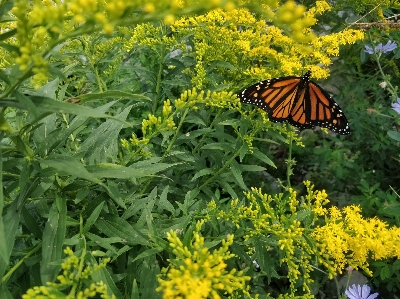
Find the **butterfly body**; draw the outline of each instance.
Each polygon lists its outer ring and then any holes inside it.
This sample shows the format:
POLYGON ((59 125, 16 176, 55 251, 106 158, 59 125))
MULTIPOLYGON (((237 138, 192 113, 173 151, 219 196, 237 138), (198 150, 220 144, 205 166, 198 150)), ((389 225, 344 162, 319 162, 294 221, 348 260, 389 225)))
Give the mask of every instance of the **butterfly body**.
POLYGON ((286 121, 300 129, 312 128, 315 126, 325 127, 337 133, 345 135, 350 133, 348 122, 344 114, 338 105, 328 93, 318 85, 310 80, 311 72, 309 71, 301 77, 292 76, 276 78, 262 81, 247 88, 238 94, 241 102, 254 105, 266 111, 270 119, 275 122, 282 122, 286 121))

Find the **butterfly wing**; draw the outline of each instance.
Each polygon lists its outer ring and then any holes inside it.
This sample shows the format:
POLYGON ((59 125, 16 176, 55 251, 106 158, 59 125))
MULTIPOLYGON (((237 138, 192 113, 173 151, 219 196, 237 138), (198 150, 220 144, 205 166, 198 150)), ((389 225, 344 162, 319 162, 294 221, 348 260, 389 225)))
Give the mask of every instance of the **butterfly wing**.
POLYGON ((275 122, 283 122, 287 121, 293 125, 301 129, 314 127, 306 120, 305 102, 305 91, 302 87, 302 77, 288 76, 262 81, 247 88, 238 94, 241 102, 254 105, 264 110, 268 113, 269 119, 275 122))
POLYGON ((327 128, 334 132, 345 135, 350 134, 349 124, 342 110, 334 100, 327 92, 314 82, 310 81, 307 88, 305 92, 305 98, 307 98, 305 111, 306 109, 307 118, 310 124, 315 125, 322 127, 327 128))

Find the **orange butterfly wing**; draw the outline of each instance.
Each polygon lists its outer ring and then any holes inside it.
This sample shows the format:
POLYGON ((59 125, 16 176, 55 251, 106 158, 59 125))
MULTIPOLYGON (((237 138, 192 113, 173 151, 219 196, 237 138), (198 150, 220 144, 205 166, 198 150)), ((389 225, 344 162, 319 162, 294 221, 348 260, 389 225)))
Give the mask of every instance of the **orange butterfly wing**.
POLYGON ((309 120, 311 124, 330 129, 334 132, 345 135, 349 134, 350 132, 349 124, 346 117, 341 109, 338 105, 328 93, 314 82, 310 82, 307 91, 308 95, 306 95, 310 98, 309 105, 309 120))
POLYGON ((301 77, 289 76, 262 81, 247 88, 238 94, 241 102, 254 105, 264 110, 268 113, 270 119, 275 122, 282 122, 286 121, 302 130, 316 126, 325 127, 337 133, 344 134, 349 134, 350 132, 347 120, 342 111, 337 104, 328 93, 315 83, 310 80, 311 71, 309 71, 301 77))

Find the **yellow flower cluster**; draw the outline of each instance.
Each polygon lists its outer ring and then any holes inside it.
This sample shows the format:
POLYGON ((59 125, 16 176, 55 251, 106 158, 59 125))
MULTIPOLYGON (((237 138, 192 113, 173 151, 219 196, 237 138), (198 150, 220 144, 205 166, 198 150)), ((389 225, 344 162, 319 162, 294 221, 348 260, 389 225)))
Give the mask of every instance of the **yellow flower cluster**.
POLYGON ((165 131, 173 130, 177 128, 176 127, 175 123, 172 118, 167 117, 157 117, 152 114, 148 114, 148 119, 144 119, 142 122, 142 131, 144 135, 145 136, 149 134, 151 134, 155 132, 159 133, 165 131))
POLYGON ((89 278, 94 272, 106 267, 106 265, 110 260, 110 258, 104 259, 100 264, 90 265, 86 267, 82 273, 78 273, 80 260, 68 246, 64 251, 68 256, 62 264, 63 273, 57 277, 58 283, 47 282, 47 286, 37 286, 30 289, 22 297, 22 299, 47 299, 60 298, 60 297, 68 299, 85 299, 100 296, 105 299, 116 299, 114 295, 110 296, 107 291, 107 285, 102 282, 92 283, 89 287, 75 293, 71 292, 65 296, 62 291, 74 285, 77 286, 80 284, 80 280, 83 279, 89 278))
POLYGON ((335 207, 330 208, 326 213, 326 225, 315 228, 312 237, 317 241, 320 255, 329 258, 320 260, 328 269, 331 277, 335 276, 337 273, 341 273, 345 266, 349 265, 355 268, 359 267, 371 275, 368 265, 368 258, 378 260, 395 257, 400 258, 400 228, 396 227, 388 228, 386 223, 376 218, 368 219, 364 219, 361 215, 361 209, 357 206, 348 206, 341 211, 335 207))
MULTIPOLYGON (((301 43, 308 43, 316 37, 314 33, 309 30, 308 28, 316 23, 316 19, 314 17, 315 14, 313 10, 311 10, 306 13, 306 7, 302 5, 297 5, 294 0, 287 1, 276 9, 274 7, 264 6, 267 11, 268 15, 270 15, 273 23, 278 27, 282 29, 295 41, 301 43)), ((311 49, 305 47, 302 49, 310 53, 311 49)), ((326 10, 329 10, 329 5, 327 5, 326 10)), ((317 1, 317 4, 322 1, 317 1)))
POLYGON ((228 11, 220 9, 216 9, 204 15, 193 17, 186 17, 176 20, 171 27, 175 40, 182 40, 185 36, 193 35, 194 47, 190 47, 185 43, 177 44, 185 54, 195 55, 196 67, 184 70, 192 79, 192 83, 198 88, 202 88, 210 83, 205 75, 207 68, 213 67, 215 71, 220 71, 228 79, 236 80, 244 75, 259 79, 299 74, 306 68, 311 68, 314 78, 326 78, 329 72, 316 64, 330 65, 332 56, 338 55, 339 45, 351 44, 364 37, 362 31, 352 30, 347 30, 340 33, 316 37, 309 28, 318 21, 315 16, 331 8, 326 1, 317 1, 314 7, 307 11, 303 6, 297 4, 293 1, 288 1, 277 8, 274 3, 264 6, 271 20, 277 26, 270 26, 265 19, 258 19, 248 9, 240 8, 228 11), (304 58, 308 64, 304 67, 304 58), (217 63, 224 60, 225 64, 217 63))
MULTIPOLYGON (((300 221, 296 220, 298 212, 305 209, 297 198, 295 190, 289 189, 289 195, 285 198, 282 193, 272 197, 262 193, 261 189, 252 188, 250 192, 244 194, 249 201, 249 205, 241 205, 238 200, 233 200, 228 211, 219 211, 217 216, 233 223, 238 227, 244 228, 242 223, 251 223, 251 229, 246 230, 244 237, 247 240, 256 236, 265 236, 272 235, 277 239, 278 248, 269 248, 281 251, 280 257, 280 262, 286 264, 288 268, 288 277, 291 284, 290 290, 293 295, 296 291, 296 284, 301 277, 302 279, 302 286, 304 291, 310 293, 309 285, 313 282, 310 276, 311 269, 310 262, 314 253, 314 249, 304 235, 304 230, 303 225, 300 221)), ((308 204, 308 213, 312 214, 312 209, 322 203, 321 199, 317 204, 313 193, 309 194, 309 198, 306 200, 308 204), (314 200, 315 206, 311 205, 314 200)), ((216 204, 212 202, 209 206, 210 210, 215 210, 216 204)), ((312 185, 307 181, 310 190, 312 193, 312 185)))
POLYGON ((157 116, 153 114, 149 114, 147 119, 142 120, 142 126, 143 138, 139 139, 134 133, 129 141, 122 139, 121 141, 122 147, 134 156, 137 154, 147 157, 151 156, 151 153, 145 150, 144 148, 152 139, 160 133, 177 129, 174 119, 177 113, 184 112, 180 117, 182 123, 190 109, 192 110, 196 110, 203 106, 228 109, 240 111, 240 103, 236 95, 230 92, 212 92, 208 91, 206 95, 204 91, 198 92, 194 87, 193 89, 184 91, 179 98, 174 101, 173 105, 176 109, 173 109, 170 99, 165 100, 161 111, 161 115, 157 116))
POLYGON ((162 116, 156 116, 152 114, 149 114, 147 119, 143 119, 142 123, 142 127, 143 137, 140 139, 133 133, 131 138, 127 141, 126 139, 121 139, 121 146, 130 153, 133 159, 135 155, 146 157, 151 157, 151 153, 144 148, 150 142, 152 138, 161 133, 167 131, 176 130, 176 125, 174 121, 174 115, 170 100, 169 99, 164 102, 162 110, 162 116))
POLYGON ((233 242, 233 235, 229 235, 226 240, 222 240, 221 247, 215 250, 211 253, 204 243, 204 238, 200 234, 201 227, 204 221, 199 221, 193 234, 193 239, 189 247, 184 246, 182 242, 174 231, 167 233, 167 238, 172 248, 176 258, 170 261, 169 269, 163 269, 164 274, 161 274, 158 279, 160 284, 156 291, 163 291, 163 299, 204 299, 208 298, 219 299, 223 297, 219 293, 226 293, 231 294, 237 290, 244 290, 245 283, 251 278, 247 276, 244 276, 242 271, 237 272, 235 268, 228 272, 227 265, 224 261, 235 256, 229 252, 229 247, 233 242))
POLYGON ((218 92, 213 92, 207 91, 206 96, 204 91, 197 92, 196 88, 191 89, 183 92, 179 99, 175 100, 174 104, 177 110, 188 108, 195 109, 199 109, 199 106, 203 104, 207 106, 212 107, 228 109, 233 110, 240 111, 241 105, 236 95, 231 92, 224 92, 226 91, 218 92))
POLYGON ((158 47, 162 46, 172 49, 178 42, 175 37, 170 37, 163 34, 162 27, 156 27, 149 23, 143 23, 136 26, 131 32, 131 37, 128 42, 124 43, 124 50, 128 52, 132 50, 136 46, 134 45, 147 46, 153 49, 157 54, 158 47))
POLYGON ((312 220, 313 222, 317 221, 318 217, 318 216, 322 216, 326 214, 327 210, 327 209, 323 207, 329 203, 329 201, 328 196, 325 190, 319 191, 321 190, 314 191, 314 185, 312 185, 310 181, 305 181, 304 183, 307 189, 307 194, 304 201, 301 206, 306 210, 313 211, 314 213, 314 217, 312 220))
MULTIPOLYGON (((87 33, 95 34, 101 31, 109 35, 117 29, 122 32, 120 25, 135 25, 142 22, 143 18, 150 20, 164 20, 166 24, 171 24, 176 20, 176 15, 210 9, 217 7, 221 4, 219 0, 211 1, 154 0, 150 1, 122 0, 109 1, 101 0, 36 0, 32 1, 24 0, 16 0, 10 16, 15 17, 15 21, 2 24, 0 31, 13 32, 9 29, 17 29, 15 37, 10 37, 7 41, 10 45, 18 47, 20 51, 13 51, 15 61, 19 66, 20 70, 28 75, 32 70, 34 77, 30 80, 36 89, 45 83, 49 75, 47 60, 50 52, 58 45, 64 43, 64 48, 69 46, 67 42, 78 36, 82 37, 87 33)), ((15 62, 10 60, 9 53, 1 47, 0 54, 6 54, 0 60, 0 65, 10 65, 15 62)), ((167 39, 163 33, 161 38, 165 43, 167 39)))
POLYGON ((365 219, 361 216, 361 209, 357 206, 347 206, 341 211, 335 207, 328 209, 324 207, 329 201, 325 191, 313 191, 314 186, 306 180, 307 195, 298 201, 296 191, 289 189, 289 195, 278 194, 273 197, 262 193, 260 189, 253 189, 244 195, 249 201, 249 205, 241 205, 237 199, 232 201, 227 211, 218 211, 216 203, 212 201, 208 206, 211 215, 214 211, 216 216, 232 223, 245 232, 244 238, 250 241, 252 237, 261 236, 273 238, 277 246, 269 245, 268 251, 279 250, 280 262, 286 264, 288 268, 288 277, 291 283, 291 296, 296 292, 294 286, 301 275, 303 279, 303 290, 309 294, 311 293, 308 287, 311 282, 310 273, 313 269, 309 266, 316 261, 327 269, 330 278, 334 277, 348 265, 354 268, 359 267, 371 275, 368 265, 368 259, 377 260, 400 257, 400 228, 396 227, 388 228, 387 224, 377 218, 365 219), (324 220, 324 225, 314 226, 324 220))

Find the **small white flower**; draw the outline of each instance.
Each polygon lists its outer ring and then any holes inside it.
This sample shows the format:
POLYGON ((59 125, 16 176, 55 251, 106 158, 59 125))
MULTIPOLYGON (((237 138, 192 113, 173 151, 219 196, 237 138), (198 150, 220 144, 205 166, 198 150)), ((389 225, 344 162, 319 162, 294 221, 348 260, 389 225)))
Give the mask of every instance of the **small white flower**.
POLYGON ((385 87, 386 89, 387 83, 385 82, 381 82, 379 85, 380 87, 384 89, 385 87))

